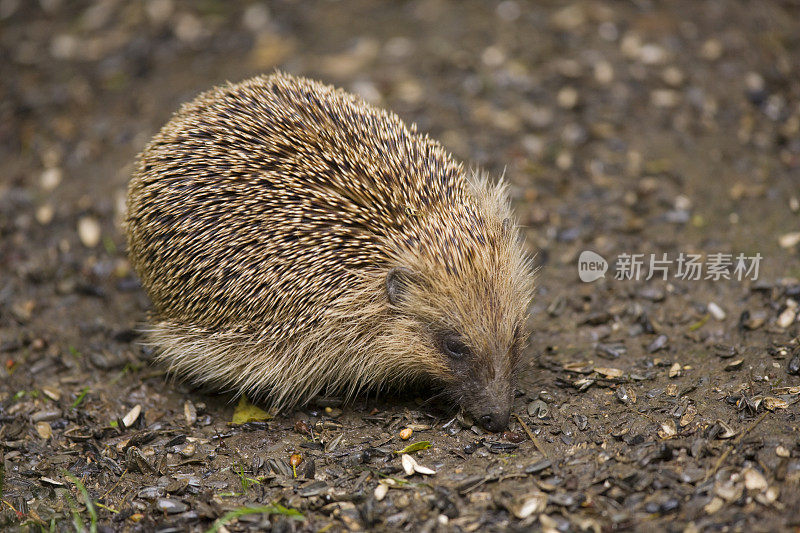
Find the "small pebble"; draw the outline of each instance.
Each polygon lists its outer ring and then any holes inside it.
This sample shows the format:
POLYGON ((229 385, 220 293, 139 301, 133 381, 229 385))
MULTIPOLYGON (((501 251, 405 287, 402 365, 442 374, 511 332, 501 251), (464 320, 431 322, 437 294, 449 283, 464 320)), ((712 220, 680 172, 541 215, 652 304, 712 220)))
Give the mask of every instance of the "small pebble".
POLYGON ((399 437, 403 440, 407 440, 412 436, 413 430, 410 428, 405 428, 399 432, 399 437))

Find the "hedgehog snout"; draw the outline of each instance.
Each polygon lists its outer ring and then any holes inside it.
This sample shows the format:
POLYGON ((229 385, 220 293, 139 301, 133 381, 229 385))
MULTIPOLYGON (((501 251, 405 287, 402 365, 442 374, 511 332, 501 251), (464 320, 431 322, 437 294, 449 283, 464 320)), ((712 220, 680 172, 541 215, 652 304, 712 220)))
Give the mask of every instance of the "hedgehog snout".
POLYGON ((509 393, 509 384, 502 382, 502 379, 496 379, 489 384, 481 396, 477 405, 473 408, 474 416, 483 428, 491 432, 497 432, 505 429, 508 424, 512 407, 512 397, 509 393))
POLYGON ((461 407, 470 414, 475 421, 486 430, 492 432, 498 432, 503 430, 507 427, 510 417, 513 401, 513 388, 507 376, 498 376, 486 383, 466 383, 461 396, 461 407))

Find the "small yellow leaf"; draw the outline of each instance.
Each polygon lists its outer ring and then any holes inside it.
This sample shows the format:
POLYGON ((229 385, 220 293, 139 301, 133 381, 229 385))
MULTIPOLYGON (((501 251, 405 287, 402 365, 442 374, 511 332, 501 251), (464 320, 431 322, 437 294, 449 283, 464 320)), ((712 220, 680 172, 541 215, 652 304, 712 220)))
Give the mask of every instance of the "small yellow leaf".
POLYGON ((272 415, 252 404, 245 395, 242 395, 234 411, 232 422, 234 424, 243 424, 248 422, 268 420, 272 418, 272 415))
POLYGON ((397 454, 407 454, 426 449, 431 447, 431 443, 428 441, 419 441, 408 446, 401 450, 394 452, 397 454))

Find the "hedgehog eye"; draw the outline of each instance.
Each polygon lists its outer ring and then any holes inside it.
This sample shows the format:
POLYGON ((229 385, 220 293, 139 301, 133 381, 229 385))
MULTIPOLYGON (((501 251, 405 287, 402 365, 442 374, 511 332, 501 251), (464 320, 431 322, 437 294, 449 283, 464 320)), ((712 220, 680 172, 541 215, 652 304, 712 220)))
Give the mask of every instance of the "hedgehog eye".
POLYGON ((441 342, 442 351, 451 358, 456 359, 462 359, 468 357, 470 353, 469 347, 463 342, 459 336, 455 335, 448 335, 443 338, 441 342))

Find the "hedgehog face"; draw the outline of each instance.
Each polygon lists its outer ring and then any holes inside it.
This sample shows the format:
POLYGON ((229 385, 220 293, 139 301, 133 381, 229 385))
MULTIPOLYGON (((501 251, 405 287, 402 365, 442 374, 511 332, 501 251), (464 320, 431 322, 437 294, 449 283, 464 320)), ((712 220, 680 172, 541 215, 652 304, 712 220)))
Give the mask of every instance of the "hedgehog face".
POLYGON ((443 279, 442 271, 421 273, 403 268, 394 268, 387 277, 387 295, 392 306, 416 322, 416 342, 413 348, 418 358, 422 353, 429 362, 428 373, 444 384, 446 394, 488 431, 499 431, 507 427, 514 398, 514 372, 524 340, 522 324, 525 307, 514 309, 502 306, 501 302, 515 302, 515 299, 501 296, 514 288, 508 282, 488 280, 480 285, 459 283, 457 278, 443 279))
POLYGON ((446 388, 450 397, 470 414, 485 429, 495 432, 504 429, 508 423, 514 399, 514 371, 519 351, 519 343, 514 339, 497 338, 489 347, 482 343, 483 337, 475 338, 468 333, 459 333, 448 329, 434 333, 432 340, 446 362, 451 378, 446 381, 446 388))

